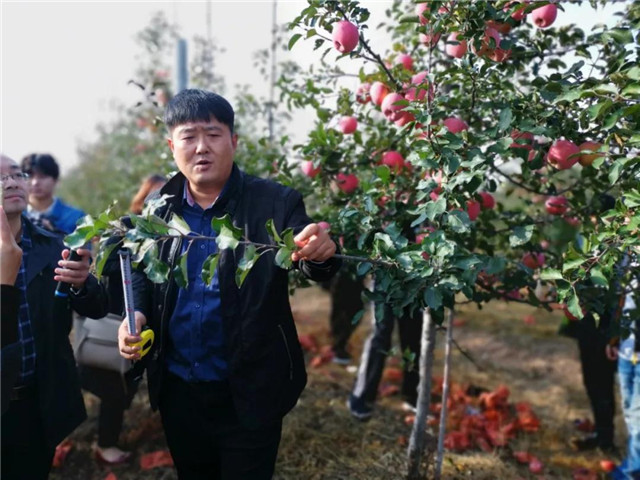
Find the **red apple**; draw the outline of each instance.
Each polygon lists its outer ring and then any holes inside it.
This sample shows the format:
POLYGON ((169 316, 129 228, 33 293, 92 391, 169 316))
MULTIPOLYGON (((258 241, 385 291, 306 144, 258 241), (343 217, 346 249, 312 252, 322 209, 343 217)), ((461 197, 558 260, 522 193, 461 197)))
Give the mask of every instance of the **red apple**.
POLYGON ((456 134, 463 131, 468 129, 467 123, 460 119, 456 117, 449 117, 443 121, 444 126, 447 127, 448 131, 452 133, 456 134))
POLYGON ((339 127, 343 134, 352 134, 357 128, 358 123, 356 118, 351 116, 343 116, 339 121, 339 127))
POLYGON ((303 173, 308 176, 308 177, 313 178, 321 171, 321 167, 319 166, 315 168, 312 161, 303 161, 300 166, 303 173))
POLYGON ((345 193, 350 193, 357 189, 359 184, 359 180, 354 174, 350 174, 338 173, 336 177, 337 182, 340 189, 345 193))
POLYGON ((540 28, 544 28, 548 27, 553 24, 556 19, 557 15, 557 7, 555 4, 551 3, 535 9, 531 12, 532 16, 532 20, 536 27, 540 28))
POLYGON ((475 221, 480 213, 481 209, 481 206, 479 202, 475 200, 468 200, 466 203, 468 216, 471 221, 475 221))
POLYGON ((365 104, 371 101, 370 91, 371 85, 368 83, 364 83, 359 85, 356 91, 356 100, 358 103, 365 104))
POLYGON ((316 224, 325 231, 329 231, 331 228, 330 224, 328 222, 324 221, 321 221, 316 224))
POLYGON ((539 474, 543 473, 544 469, 544 464, 538 459, 534 457, 533 456, 531 460, 529 463, 529 471, 534 474, 539 474))
POLYGON ((427 3, 418 3, 415 8, 415 12, 418 17, 420 22, 423 26, 430 22, 429 21, 429 20, 424 14, 429 12, 429 7, 427 3))
POLYGON ((395 60, 395 64, 397 65, 401 65, 407 70, 412 70, 413 68, 413 60, 411 56, 405 53, 401 53, 396 56, 395 60))
POLYGON ((530 3, 530 0, 526 0, 520 1, 509 2, 502 10, 507 11, 515 7, 516 5, 521 4, 522 6, 518 8, 511 14, 511 18, 517 21, 523 20, 526 16, 525 10, 528 3, 530 3))
POLYGON ((467 50, 467 41, 463 39, 458 40, 459 32, 451 33, 447 39, 447 43, 445 47, 445 51, 447 54, 456 58, 462 58, 466 54, 467 50))
POLYGON ((377 81, 371 84, 370 91, 370 96, 373 103, 379 106, 381 105, 384 99, 389 93, 389 88, 382 82, 377 81))
POLYGON ((333 29, 332 36, 334 47, 340 52, 344 54, 352 51, 357 47, 359 40, 359 33, 357 28, 353 23, 343 20, 334 24, 333 29))
POLYGON ((433 47, 435 46, 441 37, 441 33, 432 34, 428 34, 420 33, 419 35, 419 39, 420 43, 433 47))
POLYGON ((513 130, 511 133, 511 138, 515 141, 508 147, 513 148, 523 148, 529 150, 533 150, 533 145, 534 137, 532 133, 528 132, 521 132, 517 130, 513 130))
POLYGON ((530 462, 531 458, 531 454, 525 451, 515 451, 514 454, 513 454, 518 463, 527 464, 530 462))
MULTIPOLYGON (((591 166, 595 159, 605 155, 598 153, 584 153, 580 155, 578 160, 581 165, 586 166, 591 166)), ((587 141, 579 145, 579 151, 587 151, 596 152, 603 146, 599 142, 587 141)))
POLYGON ((511 30, 512 26, 508 23, 504 22, 499 22, 494 20, 490 20, 486 22, 486 26, 494 29, 500 33, 504 35, 508 34, 511 30))
POLYGON ((401 116, 401 110, 405 108, 405 98, 398 93, 393 92, 386 95, 381 105, 381 110, 385 117, 391 121, 397 121, 401 116))
POLYGON ((388 166, 392 170, 399 172, 403 168, 405 164, 403 156, 399 152, 395 151, 387 151, 382 154, 381 163, 388 166))
POLYGON ((485 209, 493 209, 495 206, 495 200, 493 196, 489 193, 487 192, 479 192, 480 197, 481 195, 482 203, 482 208, 485 209))
POLYGON ((563 196, 551 196, 546 200, 545 204, 545 208, 548 213, 552 215, 563 215, 567 211, 568 207, 568 203, 567 199, 563 196))
POLYGON ((600 461, 600 465, 601 469, 605 472, 609 472, 613 471, 616 467, 616 463, 611 460, 607 459, 604 459, 600 461))
POLYGON ((581 220, 577 217, 565 217, 564 219, 566 223, 572 226, 573 227, 579 227, 581 224, 581 220))
POLYGON ((560 170, 568 169, 578 162, 580 149, 572 142, 567 140, 556 140, 548 150, 547 157, 548 162, 555 166, 560 170))
POLYGON ((394 121, 395 125, 402 127, 407 124, 415 120, 415 116, 412 113, 404 111, 400 113, 400 117, 396 120, 394 121))
POLYGON ((536 253, 537 252, 529 252, 524 254, 521 261, 524 265, 533 270, 540 268, 544 265, 546 259, 544 254, 540 252, 536 253))
POLYGON ((430 99, 432 99, 434 94, 432 86, 428 82, 428 71, 421 71, 412 76, 411 81, 411 86, 404 85, 408 87, 406 91, 405 98, 409 101, 423 100, 426 96, 428 90, 430 99))

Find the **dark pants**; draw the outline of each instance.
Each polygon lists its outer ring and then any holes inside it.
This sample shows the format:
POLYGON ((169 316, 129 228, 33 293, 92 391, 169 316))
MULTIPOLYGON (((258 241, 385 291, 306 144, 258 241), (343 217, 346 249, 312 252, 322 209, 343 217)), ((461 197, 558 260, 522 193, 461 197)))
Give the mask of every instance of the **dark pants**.
POLYGON ((46 444, 42 420, 40 415, 37 396, 35 394, 27 398, 11 401, 9 408, 1 417, 1 437, 2 441, 1 452, 2 457, 0 466, 3 480, 38 480, 48 478, 56 446, 51 447, 46 444))
POLYGON ((593 316, 587 315, 578 323, 576 331, 584 385, 590 402, 594 417, 595 429, 600 446, 608 447, 613 445, 614 431, 615 399, 614 395, 615 385, 615 375, 617 364, 606 357, 605 350, 607 343, 606 338, 598 332, 593 316))
POLYGON ((164 380, 159 405, 166 437, 180 480, 269 480, 273 476, 282 427, 281 420, 275 424, 255 430, 249 430, 241 426, 233 404, 228 382, 188 383, 173 374, 167 373, 164 380))
POLYGON ((82 388, 96 395, 100 400, 98 423, 98 446, 102 448, 117 446, 123 423, 124 412, 130 405, 137 390, 137 383, 124 378, 117 372, 103 369, 84 366, 79 366, 78 370, 80 376, 82 388))
POLYGON ((330 318, 331 333, 333 338, 333 351, 339 353, 345 353, 349 339, 358 324, 353 322, 354 317, 359 311, 363 309, 363 302, 361 297, 364 287, 361 279, 354 279, 349 273, 339 273, 330 281, 329 288, 332 302, 330 318))
POLYGON ((417 390, 419 382, 419 370, 420 342, 422 326, 422 311, 417 311, 413 316, 406 314, 396 319, 389 307, 385 307, 383 319, 374 319, 374 330, 365 342, 355 384, 351 396, 352 404, 357 407, 372 407, 376 399, 378 388, 384 368, 387 356, 391 348, 393 328, 397 320, 401 347, 404 360, 404 353, 408 351, 415 355, 414 360, 404 362, 403 380, 401 388, 401 394, 404 400, 413 405, 417 403, 417 390))

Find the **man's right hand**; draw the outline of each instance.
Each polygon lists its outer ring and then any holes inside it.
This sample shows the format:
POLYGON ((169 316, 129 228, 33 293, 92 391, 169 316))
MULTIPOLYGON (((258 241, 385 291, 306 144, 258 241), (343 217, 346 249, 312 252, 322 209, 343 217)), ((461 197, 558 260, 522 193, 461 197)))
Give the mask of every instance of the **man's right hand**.
POLYGON ((20 247, 19 247, 13 234, 6 215, 2 206, 0 206, 0 283, 4 285, 15 285, 17 277, 20 267, 23 253, 20 247))
POLYGON ((609 360, 613 361, 617 360, 618 356, 618 349, 615 345, 607 344, 605 348, 605 352, 606 356, 609 360))
POLYGON ((119 328, 118 333, 118 342, 120 354, 122 357, 128 360, 138 360, 140 357, 140 346, 133 346, 131 345, 141 341, 139 333, 147 322, 145 315, 140 312, 136 311, 135 314, 136 331, 139 334, 132 335, 129 333, 128 322, 126 318, 124 319, 119 328))

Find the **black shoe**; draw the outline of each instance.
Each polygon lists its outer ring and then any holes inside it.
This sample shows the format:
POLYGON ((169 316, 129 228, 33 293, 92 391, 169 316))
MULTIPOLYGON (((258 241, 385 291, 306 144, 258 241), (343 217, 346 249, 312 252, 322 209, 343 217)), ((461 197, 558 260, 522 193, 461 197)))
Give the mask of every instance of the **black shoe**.
POLYGON ((353 417, 360 421, 368 421, 372 417, 373 413, 373 408, 363 405, 357 405, 358 402, 354 401, 351 396, 347 401, 347 406, 350 412, 353 417))

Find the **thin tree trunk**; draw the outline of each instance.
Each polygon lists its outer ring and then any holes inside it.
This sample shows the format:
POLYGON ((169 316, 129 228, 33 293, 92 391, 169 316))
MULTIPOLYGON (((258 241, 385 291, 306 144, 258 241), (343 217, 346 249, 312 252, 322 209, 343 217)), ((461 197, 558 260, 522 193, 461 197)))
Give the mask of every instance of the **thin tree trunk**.
POLYGON ((426 422, 429 411, 431 394, 432 374, 434 360, 435 340, 436 327, 431 315, 429 307, 423 311, 423 322, 421 339, 420 374, 420 380, 418 390, 418 396, 417 411, 408 447, 408 471, 407 478, 410 480, 415 480, 420 478, 420 466, 422 454, 425 450, 428 440, 433 441, 432 435, 427 432, 427 426, 426 422))
POLYGON ((444 446, 444 439, 446 434, 447 404, 449 394, 451 353, 454 309, 449 309, 447 314, 446 325, 445 355, 444 360, 443 386, 438 438, 436 462, 434 476, 435 480, 440 480, 443 460, 444 446))

